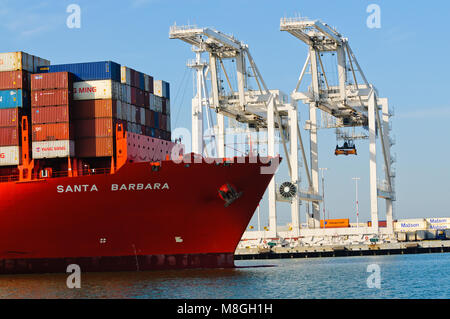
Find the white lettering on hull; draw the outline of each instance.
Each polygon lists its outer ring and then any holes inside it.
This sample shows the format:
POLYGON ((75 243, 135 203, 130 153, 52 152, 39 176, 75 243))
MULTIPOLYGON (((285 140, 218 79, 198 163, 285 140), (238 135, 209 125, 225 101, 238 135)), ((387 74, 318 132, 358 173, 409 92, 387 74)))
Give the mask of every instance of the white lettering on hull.
MULTIPOLYGON (((131 183, 127 184, 111 184, 110 191, 132 191, 153 190, 164 190, 169 189, 168 183, 146 183, 148 184, 140 183, 131 183)), ((75 185, 59 185, 56 187, 57 193, 67 193, 90 192, 98 192, 99 190, 95 184, 90 185, 88 184, 81 185, 80 183, 75 185)))

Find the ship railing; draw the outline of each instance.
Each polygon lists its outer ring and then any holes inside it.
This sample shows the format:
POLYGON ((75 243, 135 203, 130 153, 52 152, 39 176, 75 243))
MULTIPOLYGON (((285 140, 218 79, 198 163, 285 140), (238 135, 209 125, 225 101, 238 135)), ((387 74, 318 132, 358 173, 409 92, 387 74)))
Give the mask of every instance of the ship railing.
POLYGON ((16 175, 0 176, 0 183, 7 182, 12 182, 17 181, 19 180, 19 176, 18 174, 16 175))
MULTIPOLYGON (((79 176, 100 175, 110 174, 112 169, 108 168, 91 168, 89 169, 83 169, 79 175, 79 176)), ((19 174, 14 174, 16 175, 10 175, 0 176, 0 183, 13 182, 15 182, 20 181, 19 174)), ((49 177, 44 177, 47 178, 57 178, 68 177, 69 175, 69 171, 65 170, 66 171, 53 171, 49 177)), ((33 175, 33 180, 39 179, 43 179, 44 178, 38 177, 37 173, 36 173, 34 174, 33 175)))
MULTIPOLYGON (((108 168, 92 168, 86 169, 88 168, 83 168, 80 175, 84 176, 93 175, 99 175, 110 174, 112 169, 108 168)), ((60 171, 52 172, 51 176, 52 178, 63 177, 67 177, 69 176, 69 172, 70 171, 66 170, 64 171, 60 171)))

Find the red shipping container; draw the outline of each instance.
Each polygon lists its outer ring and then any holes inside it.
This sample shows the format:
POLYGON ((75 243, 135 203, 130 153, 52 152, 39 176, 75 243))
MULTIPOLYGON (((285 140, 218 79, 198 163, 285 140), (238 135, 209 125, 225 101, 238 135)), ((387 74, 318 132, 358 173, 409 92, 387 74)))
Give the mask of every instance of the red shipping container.
POLYGON ((73 90, 73 74, 68 72, 55 72, 53 73, 47 73, 35 74, 31 75, 31 90, 35 91, 36 90, 61 89, 73 90))
POLYGON ((29 88, 29 76, 28 72, 21 70, 19 71, 10 71, 0 72, 0 90, 15 89, 23 89, 28 90, 29 88))
POLYGON ((18 126, 4 127, 0 127, 0 146, 16 146, 20 145, 19 126, 17 125, 18 126))
POLYGON ((133 87, 132 86, 130 90, 131 92, 131 103, 129 104, 136 105, 137 92, 137 88, 133 87))
POLYGON ((160 114, 160 120, 159 125, 160 129, 165 131, 167 128, 167 116, 163 114, 160 114))
POLYGON ((157 112, 150 110, 150 114, 149 119, 150 117, 149 124, 149 125, 151 128, 155 127, 155 117, 156 113, 157 112))
POLYGON ((132 87, 136 87, 136 84, 139 83, 139 78, 137 78, 138 80, 136 83, 136 74, 137 72, 133 69, 130 68, 130 86, 132 87))
POLYGON ((141 123, 141 109, 140 107, 136 107, 135 110, 136 114, 135 119, 136 117, 136 122, 134 123, 141 123))
POLYGON ((98 157, 113 156, 114 152, 114 141, 113 137, 92 137, 90 138, 84 138, 76 140, 75 143, 76 157, 98 157))
POLYGON ((32 91, 31 96, 31 103, 32 107, 49 106, 63 105, 67 105, 72 103, 72 92, 66 89, 54 89, 51 90, 32 91))
POLYGON ((31 113, 32 124, 58 123, 65 122, 70 122, 70 114, 69 105, 63 105, 61 106, 54 106, 36 107, 32 108, 32 115, 31 113))
POLYGON ((0 125, 1 127, 6 126, 8 127, 13 126, 17 126, 19 123, 21 118, 22 110, 21 108, 10 108, 6 109, 0 109, 0 125))
POLYGON ((97 118, 91 119, 79 120, 75 121, 75 135, 77 139, 81 138, 90 137, 109 137, 113 136, 114 130, 114 125, 115 121, 111 118, 97 118))
POLYGON ((144 92, 144 105, 142 105, 146 108, 149 108, 150 103, 149 99, 150 97, 150 93, 145 91, 144 92))
POLYGON ((140 89, 136 88, 136 101, 135 105, 142 107, 145 105, 144 98, 144 91, 143 91, 140 89))
POLYGON ((140 72, 135 70, 134 71, 134 72, 132 76, 133 79, 134 77, 134 85, 137 89, 140 85, 140 72))
POLYGON ((145 125, 147 126, 151 126, 151 111, 149 109, 145 109, 145 125))
POLYGON ((82 119, 87 119, 107 117, 117 117, 117 104, 120 103, 115 100, 108 99, 84 100, 74 101, 73 104, 72 111, 73 119, 77 120, 82 119))
POLYGON ((42 141, 63 140, 73 140, 73 125, 70 123, 52 123, 50 124, 36 124, 32 126, 32 141, 42 141))

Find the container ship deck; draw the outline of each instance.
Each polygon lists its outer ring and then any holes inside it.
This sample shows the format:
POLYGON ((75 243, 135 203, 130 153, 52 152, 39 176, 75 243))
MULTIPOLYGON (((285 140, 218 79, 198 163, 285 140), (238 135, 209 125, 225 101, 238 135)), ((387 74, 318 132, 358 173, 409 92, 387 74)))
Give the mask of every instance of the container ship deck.
POLYGON ((182 145, 171 141, 170 114, 170 90, 169 83, 110 61, 56 65, 50 65, 49 61, 22 52, 0 53, 0 96, 8 97, 0 100, 0 273, 32 273, 65 272, 69 264, 78 264, 82 271, 119 271, 179 268, 218 267, 234 267, 233 254, 279 163, 279 158, 248 157, 225 159, 205 159, 193 154, 185 154, 182 145), (271 166, 273 173, 261 174, 261 168, 271 166))

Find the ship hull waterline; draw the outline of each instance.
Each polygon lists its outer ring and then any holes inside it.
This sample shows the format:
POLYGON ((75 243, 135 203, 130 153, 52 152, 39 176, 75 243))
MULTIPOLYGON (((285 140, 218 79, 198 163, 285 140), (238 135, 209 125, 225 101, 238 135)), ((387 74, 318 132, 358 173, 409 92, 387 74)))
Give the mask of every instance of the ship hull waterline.
POLYGON ((245 163, 175 163, 171 161, 164 161, 156 168, 149 163, 127 163, 114 174, 103 174, 74 177, 54 178, 24 182, 0 183, 0 274, 66 272, 68 264, 77 264, 82 271, 126 271, 181 268, 234 268, 234 251, 274 173, 261 173, 268 160, 254 163, 247 158, 245 163), (218 192, 219 188, 227 184, 233 185, 242 195, 226 207, 218 192))

